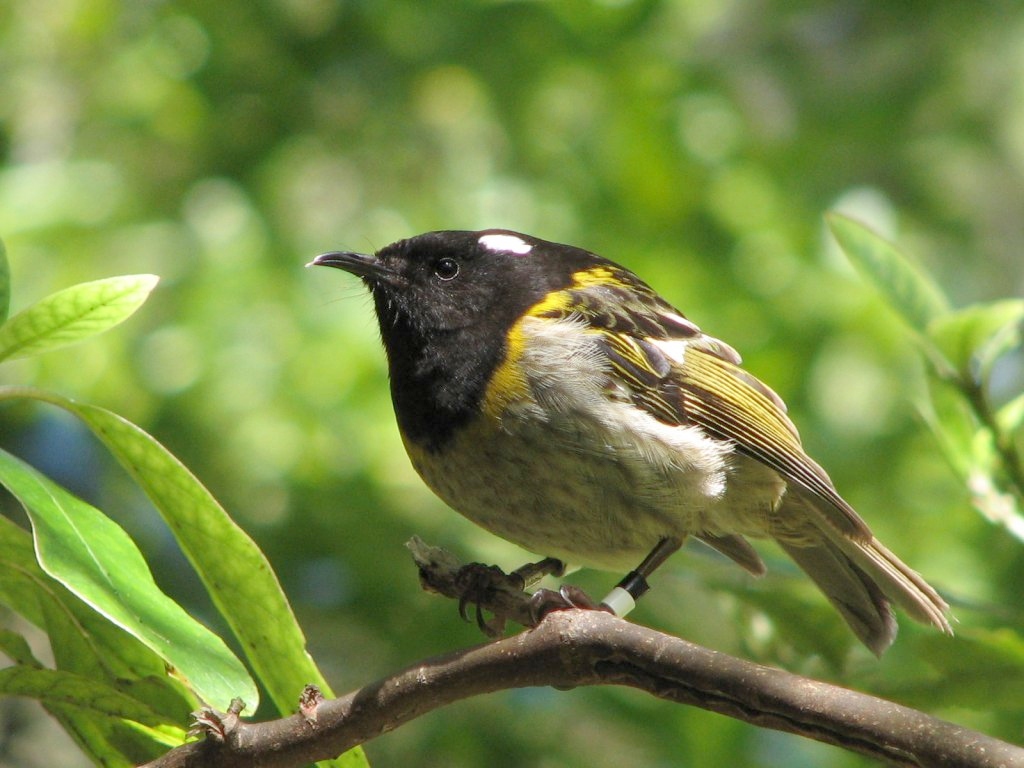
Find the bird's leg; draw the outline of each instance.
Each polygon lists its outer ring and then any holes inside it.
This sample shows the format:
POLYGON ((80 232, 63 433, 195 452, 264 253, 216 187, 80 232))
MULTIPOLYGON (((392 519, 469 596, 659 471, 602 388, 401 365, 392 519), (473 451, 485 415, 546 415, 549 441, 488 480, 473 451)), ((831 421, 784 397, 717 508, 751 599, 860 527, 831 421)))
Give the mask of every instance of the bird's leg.
POLYGON ((521 592, 532 586, 546 575, 561 576, 565 570, 565 563, 555 558, 549 557, 534 563, 528 563, 507 574, 496 566, 479 563, 470 563, 459 568, 455 580, 460 593, 459 604, 459 614, 464 620, 469 621, 468 606, 475 605, 475 622, 485 634, 493 637, 502 634, 506 620, 500 609, 494 608, 494 619, 488 622, 483 613, 483 604, 489 604, 501 591, 521 592))
POLYGON ((551 611, 575 608, 607 611, 618 617, 625 617, 635 606, 636 602, 649 588, 647 578, 674 553, 682 546, 682 540, 677 538, 662 538, 639 565, 625 576, 619 583, 600 603, 596 603, 581 589, 572 585, 562 585, 557 592, 545 589, 536 590, 530 601, 531 616, 538 622, 551 611))
POLYGON ((552 575, 560 578, 565 572, 565 563, 557 558, 548 557, 535 563, 528 563, 514 570, 510 576, 520 578, 523 583, 522 589, 529 588, 546 575, 552 575))
POLYGON ((652 573, 682 546, 682 540, 677 538, 662 538, 638 566, 627 574, 619 583, 601 602, 600 607, 622 618, 634 609, 637 600, 650 589, 646 578, 652 573))

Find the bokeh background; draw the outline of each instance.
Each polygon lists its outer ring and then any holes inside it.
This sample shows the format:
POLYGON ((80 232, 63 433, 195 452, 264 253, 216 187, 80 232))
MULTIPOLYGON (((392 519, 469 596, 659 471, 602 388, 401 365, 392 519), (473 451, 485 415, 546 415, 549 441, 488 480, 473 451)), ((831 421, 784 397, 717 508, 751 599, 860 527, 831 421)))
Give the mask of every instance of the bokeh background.
MULTIPOLYGON (((220 0, 216 3, 8 0, 0 6, 0 228, 12 265, 15 309, 76 281, 147 271, 163 277, 154 297, 124 326, 67 352, 4 366, 3 381, 40 385, 115 410, 145 427, 189 465, 269 554, 307 632, 311 652, 341 692, 419 659, 480 640, 450 603, 422 593, 403 544, 413 533, 472 558, 514 567, 526 556, 462 520, 427 493, 408 465, 394 425, 371 304, 356 280, 335 271, 302 269, 315 254, 334 249, 371 250, 425 230, 500 226, 586 247, 636 270, 704 328, 742 351, 748 367, 784 395, 809 449, 884 541, 948 595, 960 623, 955 641, 903 623, 898 644, 880 661, 854 645, 838 617, 775 549, 763 548, 772 573, 758 582, 693 544, 660 574, 634 619, 729 652, 888 695, 1009 740, 1021 740, 1024 708, 1018 655, 970 664, 971 649, 999 638, 1020 647, 1023 544, 976 514, 916 412, 924 381, 912 340, 826 237, 822 215, 833 208, 855 214, 919 259, 958 304, 1024 294, 1024 12, 1017 3, 734 2, 627 0, 552 2, 220 0)), ((459 766, 860 766, 865 762, 840 751, 656 701, 628 690, 512 691, 452 706, 369 744, 376 765, 459 766)), ((43 407, 0 410, 0 442, 118 519, 141 542, 163 587, 215 628, 220 625, 165 528, 133 485, 73 421, 43 407)), ((24 739, 46 732, 27 707, 4 703, 0 761, 27 766, 24 739)), ((1021 391, 1021 368, 1000 373, 997 398, 1021 391)), ((601 594, 617 576, 582 572, 575 581, 601 594)))

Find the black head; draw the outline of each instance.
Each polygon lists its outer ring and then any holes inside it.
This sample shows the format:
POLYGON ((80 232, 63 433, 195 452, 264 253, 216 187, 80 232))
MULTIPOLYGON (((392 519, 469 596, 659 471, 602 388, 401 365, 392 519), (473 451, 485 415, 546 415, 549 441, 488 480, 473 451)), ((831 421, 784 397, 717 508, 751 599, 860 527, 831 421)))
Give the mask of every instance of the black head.
POLYGON ((507 333, 521 315, 551 291, 570 286, 573 273, 604 260, 587 251, 509 231, 496 229, 479 231, 435 231, 394 243, 371 255, 348 252, 326 253, 311 263, 339 268, 361 277, 372 293, 389 362, 393 398, 400 423, 410 437, 430 445, 478 406, 491 373, 503 358, 507 333))
POLYGON ((419 334, 451 332, 471 327, 485 320, 492 328, 497 317, 508 325, 551 290, 570 285, 572 273, 601 259, 583 250, 504 230, 430 232, 391 244, 372 255, 347 252, 328 253, 317 258, 312 264, 336 267, 360 276, 373 293, 386 344, 394 328, 419 334))

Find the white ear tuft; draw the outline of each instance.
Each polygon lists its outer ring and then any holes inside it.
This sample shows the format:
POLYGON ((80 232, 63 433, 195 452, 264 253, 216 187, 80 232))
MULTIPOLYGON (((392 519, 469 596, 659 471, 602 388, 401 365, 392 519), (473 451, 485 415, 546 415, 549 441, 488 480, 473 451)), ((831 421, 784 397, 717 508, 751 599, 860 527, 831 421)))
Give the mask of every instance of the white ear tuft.
POLYGON ((524 255, 528 253, 532 250, 533 246, 515 235, 496 233, 482 235, 478 241, 481 246, 493 251, 509 252, 517 254, 524 255))

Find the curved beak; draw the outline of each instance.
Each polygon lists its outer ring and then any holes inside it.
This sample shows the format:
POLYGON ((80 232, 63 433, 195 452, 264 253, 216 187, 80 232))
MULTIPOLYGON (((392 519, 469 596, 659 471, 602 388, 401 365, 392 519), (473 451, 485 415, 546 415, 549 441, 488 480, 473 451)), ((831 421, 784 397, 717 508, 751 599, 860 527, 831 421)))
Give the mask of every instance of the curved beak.
POLYGON ((403 286, 406 282, 404 277, 381 261, 377 256, 352 252, 339 251, 325 253, 318 256, 305 266, 327 266, 337 268, 348 272, 361 278, 371 286, 387 284, 397 287, 403 286))
POLYGON ((383 271, 375 256, 351 252, 330 252, 319 255, 306 266, 328 266, 338 268, 361 277, 376 277, 383 271))

